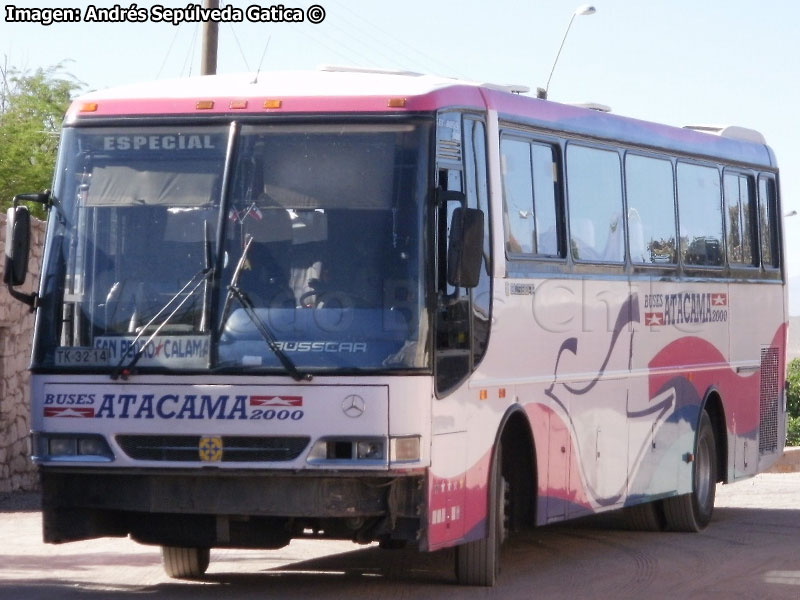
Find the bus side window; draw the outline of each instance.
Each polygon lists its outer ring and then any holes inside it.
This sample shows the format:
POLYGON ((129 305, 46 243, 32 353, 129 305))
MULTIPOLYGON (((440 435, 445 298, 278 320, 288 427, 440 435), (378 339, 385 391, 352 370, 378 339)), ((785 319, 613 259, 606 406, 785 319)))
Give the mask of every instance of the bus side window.
POLYGON ((758 203, 761 258, 762 265, 766 268, 774 268, 779 267, 778 258, 777 239, 777 200, 775 180, 770 177, 761 176, 759 180, 758 191, 758 203))
POLYGON ((472 301, 472 333, 473 369, 482 360, 488 345, 490 326, 491 302, 491 223, 488 196, 486 153, 486 139, 484 123, 472 118, 464 118, 464 133, 465 183, 468 208, 479 209, 484 213, 484 237, 483 258, 480 278, 476 287, 470 290, 472 301))
MULTIPOLYGON (((447 281, 447 241, 449 237, 449 229, 457 202, 445 202, 437 209, 438 265, 439 298, 437 310, 436 329, 436 351, 435 368, 436 394, 443 395, 453 388, 469 374, 471 365, 470 334, 470 296, 468 290, 450 285, 447 281)), ((463 173, 459 169, 449 168, 438 170, 438 187, 443 190, 454 191, 463 191, 463 173)))
POLYGON ((551 257, 563 256, 559 242, 557 210, 558 192, 557 163, 555 157, 555 149, 549 145, 506 137, 501 142, 501 168, 503 181, 504 223, 507 255, 533 255, 551 257))
POLYGON ((628 154, 625 160, 626 189, 628 206, 629 245, 631 260, 634 264, 674 264, 677 258, 676 245, 676 227, 674 197, 674 182, 671 162, 665 159, 628 154))
POLYGON ((717 168, 679 162, 677 169, 680 238, 680 251, 684 264, 702 266, 722 266, 724 262, 721 204, 720 174, 717 168))
POLYGON ((574 259, 584 261, 621 263, 624 259, 624 237, 621 168, 618 152, 569 144, 567 151, 567 176, 571 250, 574 259))
POLYGON ((501 143, 501 166, 503 182, 504 217, 505 225, 506 251, 509 255, 535 253, 535 221, 533 211, 533 184, 531 170, 530 145, 526 142, 514 139, 503 139, 501 143))
POLYGON ((724 176, 723 183, 728 258, 729 264, 753 265, 755 260, 755 244, 753 244, 754 232, 754 221, 753 214, 754 204, 752 200, 753 194, 752 178, 742 174, 726 172, 724 176))
POLYGON ((460 383, 482 359, 488 344, 491 313, 491 239, 486 157, 486 136, 484 123, 477 118, 464 117, 462 129, 459 115, 440 116, 440 134, 452 145, 452 137, 463 132, 463 157, 460 165, 448 160, 440 165, 437 185, 440 190, 463 192, 467 208, 482 210, 484 217, 484 235, 483 256, 479 279, 475 288, 452 287, 447 279, 447 246, 454 211, 460 202, 449 201, 442 203, 437 210, 439 305, 437 309, 435 374, 437 395, 443 395, 460 383))

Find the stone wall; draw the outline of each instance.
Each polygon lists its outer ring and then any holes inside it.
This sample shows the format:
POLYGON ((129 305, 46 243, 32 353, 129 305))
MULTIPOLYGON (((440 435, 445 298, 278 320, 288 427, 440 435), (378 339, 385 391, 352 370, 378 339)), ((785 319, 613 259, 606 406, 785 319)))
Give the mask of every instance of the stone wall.
MULTIPOLYGON (((31 344, 34 320, 28 306, 12 298, 3 285, 0 291, 0 492, 35 489, 38 484, 35 468, 30 459, 30 396, 28 367, 31 353, 31 344)), ((30 267, 26 284, 19 289, 24 292, 30 292, 38 288, 45 226, 44 222, 32 218, 30 267)), ((4 213, 0 215, 0 248, 4 248, 6 229, 6 217, 4 213)))

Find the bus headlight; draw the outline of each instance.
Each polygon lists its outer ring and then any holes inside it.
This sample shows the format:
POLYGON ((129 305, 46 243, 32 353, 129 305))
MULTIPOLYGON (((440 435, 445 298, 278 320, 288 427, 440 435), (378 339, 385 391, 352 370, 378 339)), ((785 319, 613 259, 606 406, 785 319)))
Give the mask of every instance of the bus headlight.
POLYGON ((91 437, 79 437, 77 441, 78 447, 78 455, 83 456, 106 456, 110 454, 108 446, 103 438, 98 436, 93 436, 91 437))
POLYGON ((358 438, 345 438, 323 439, 317 441, 310 451, 307 459, 309 463, 336 463, 341 464, 347 462, 354 464, 386 464, 386 438, 358 438))
POLYGON ((48 439, 48 450, 47 454, 51 457, 69 456, 73 456, 77 455, 77 439, 72 437, 57 437, 48 439))
POLYGON ((357 459, 365 459, 382 460, 384 457, 384 444, 383 440, 369 440, 365 441, 359 441, 357 444, 357 459))
POLYGON ((387 453, 387 438, 330 438, 317 440, 308 454, 307 461, 313 464, 342 464, 348 462, 354 465, 374 465, 392 463, 405 463, 418 462, 420 458, 420 435, 389 437, 387 453))
POLYGON ((113 460, 114 456, 108 444, 103 436, 92 434, 37 434, 35 442, 36 455, 34 458, 41 460, 60 461, 96 462, 109 462, 113 460))

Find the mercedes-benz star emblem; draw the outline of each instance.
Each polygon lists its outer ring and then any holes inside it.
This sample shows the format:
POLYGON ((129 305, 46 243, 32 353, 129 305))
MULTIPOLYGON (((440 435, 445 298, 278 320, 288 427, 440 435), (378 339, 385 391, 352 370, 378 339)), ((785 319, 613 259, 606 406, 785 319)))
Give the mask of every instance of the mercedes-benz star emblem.
POLYGON ((361 416, 365 411, 365 401, 361 396, 355 395, 349 395, 342 401, 342 409, 345 415, 351 418, 356 418, 361 416))

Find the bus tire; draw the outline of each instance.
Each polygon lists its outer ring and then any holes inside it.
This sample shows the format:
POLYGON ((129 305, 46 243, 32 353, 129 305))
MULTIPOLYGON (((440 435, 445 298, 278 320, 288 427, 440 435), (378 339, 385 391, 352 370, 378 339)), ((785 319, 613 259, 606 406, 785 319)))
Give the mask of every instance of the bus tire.
POLYGON ((694 459, 692 466, 692 475, 693 487, 691 493, 664 499, 663 507, 667 528, 673 531, 696 532, 700 531, 708 525, 712 517, 714 505, 717 476, 717 452, 714 431, 708 414, 703 410, 700 420, 696 437, 694 459))
POLYGON ((161 546, 163 567, 167 575, 172 578, 198 578, 204 575, 208 567, 210 560, 210 548, 161 546))
POLYGON ((623 514, 627 528, 631 530, 640 531, 656 532, 663 531, 664 527, 664 518, 663 511, 658 502, 648 502, 646 503, 630 506, 623 509, 623 514))
POLYGON ((500 551, 505 536, 507 483, 502 474, 502 446, 498 443, 495 451, 491 469, 488 514, 487 519, 487 535, 481 539, 457 546, 455 550, 455 567, 457 580, 460 585, 481 586, 493 586, 500 571, 500 551))

